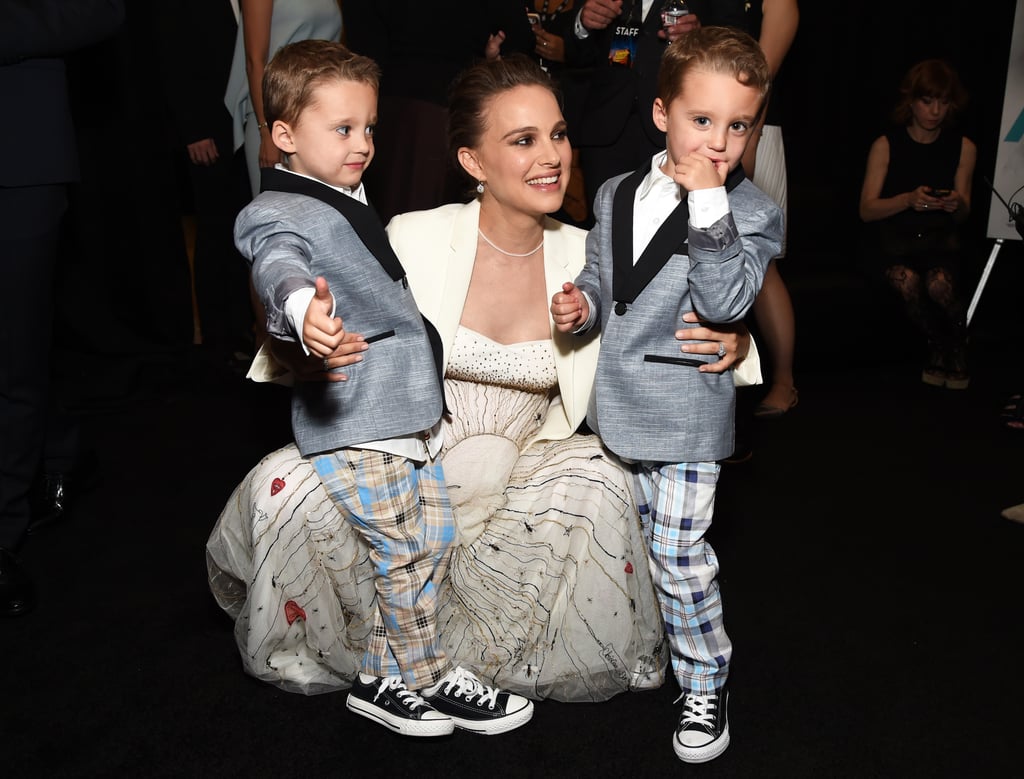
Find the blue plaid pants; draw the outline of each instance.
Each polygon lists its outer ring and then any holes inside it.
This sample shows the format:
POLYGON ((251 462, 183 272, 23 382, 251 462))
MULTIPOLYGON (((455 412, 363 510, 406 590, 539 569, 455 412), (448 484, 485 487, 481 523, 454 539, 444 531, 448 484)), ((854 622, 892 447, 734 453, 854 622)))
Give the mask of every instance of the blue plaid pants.
POLYGON ((453 668, 438 637, 436 586, 444 576, 455 535, 455 527, 440 461, 418 463, 398 456, 370 450, 342 449, 310 458, 332 501, 368 544, 375 573, 376 613, 361 671, 374 676, 401 676, 410 690, 418 690, 436 683, 453 668))
POLYGON ((632 465, 636 496, 644 535, 648 543, 648 559, 664 622, 671 653, 673 670, 683 693, 713 694, 725 684, 732 651, 731 642, 724 629, 722 602, 716 579, 719 566, 714 550, 704 537, 711 524, 720 466, 714 462, 680 463, 637 462, 632 465))

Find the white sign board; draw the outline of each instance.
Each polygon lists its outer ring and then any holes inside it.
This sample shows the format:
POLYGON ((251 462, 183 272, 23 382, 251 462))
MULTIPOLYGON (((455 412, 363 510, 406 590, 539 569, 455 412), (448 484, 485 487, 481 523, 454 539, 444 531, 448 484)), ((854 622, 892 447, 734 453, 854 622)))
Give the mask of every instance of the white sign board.
MULTIPOLYGON (((1006 85, 993 185, 1000 196, 1010 204, 1017 203, 1024 209, 1024 0, 1018 0, 1010 49, 1006 85)), ((1020 235, 1015 228, 1006 205, 993 193, 991 199, 987 234, 989 238, 1020 239, 1020 235)))

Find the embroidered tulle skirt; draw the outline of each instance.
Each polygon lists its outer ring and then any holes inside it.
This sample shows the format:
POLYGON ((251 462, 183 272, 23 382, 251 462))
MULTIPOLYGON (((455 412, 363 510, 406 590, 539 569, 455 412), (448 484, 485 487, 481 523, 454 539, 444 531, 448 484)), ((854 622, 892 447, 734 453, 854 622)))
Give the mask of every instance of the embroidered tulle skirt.
MULTIPOLYGON (((471 669, 487 682, 536 698, 578 701, 601 701, 627 689, 660 685, 667 657, 661 620, 647 565, 646 550, 631 492, 631 476, 593 435, 525 445, 545 418, 548 394, 448 379, 445 384, 449 407, 460 411, 446 427, 443 460, 458 531, 446 578, 439 584, 438 630, 452 661, 471 669)), ((358 670, 376 606, 372 569, 364 542, 333 506, 308 461, 291 445, 265 456, 232 493, 209 538, 207 552, 210 587, 217 601, 234 620, 234 633, 246 672, 286 689, 309 694, 347 688, 358 670)))

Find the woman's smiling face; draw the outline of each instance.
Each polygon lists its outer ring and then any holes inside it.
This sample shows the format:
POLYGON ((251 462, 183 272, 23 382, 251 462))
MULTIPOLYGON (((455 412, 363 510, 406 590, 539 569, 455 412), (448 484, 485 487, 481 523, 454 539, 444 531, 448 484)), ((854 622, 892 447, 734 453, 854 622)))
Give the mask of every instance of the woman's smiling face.
POLYGON ((566 130, 566 123, 554 94, 543 86, 523 85, 505 91, 492 98, 484 116, 484 133, 477 148, 468 151, 475 157, 477 169, 469 172, 485 184, 485 197, 491 196, 503 204, 531 214, 553 213, 561 207, 569 180, 572 152, 566 130))

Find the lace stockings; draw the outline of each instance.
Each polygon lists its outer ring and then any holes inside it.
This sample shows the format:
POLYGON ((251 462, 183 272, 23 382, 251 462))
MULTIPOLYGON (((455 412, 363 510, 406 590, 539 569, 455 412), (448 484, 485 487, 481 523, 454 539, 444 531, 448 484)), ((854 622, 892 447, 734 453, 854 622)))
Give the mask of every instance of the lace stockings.
POLYGON ((890 285, 902 298, 907 316, 928 338, 928 353, 923 379, 927 383, 956 388, 967 382, 966 347, 967 340, 965 306, 957 293, 951 274, 942 267, 930 269, 924 277, 902 264, 887 268, 886 277, 890 285))

